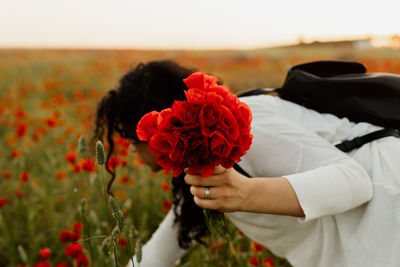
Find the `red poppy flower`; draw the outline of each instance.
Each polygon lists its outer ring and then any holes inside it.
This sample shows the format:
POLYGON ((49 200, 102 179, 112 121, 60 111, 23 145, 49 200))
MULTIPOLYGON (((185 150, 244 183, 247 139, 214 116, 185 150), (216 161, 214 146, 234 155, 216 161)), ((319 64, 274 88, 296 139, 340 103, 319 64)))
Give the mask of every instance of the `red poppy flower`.
POLYGON ((71 153, 67 153, 65 156, 66 160, 69 162, 73 164, 73 162, 74 164, 77 158, 77 156, 76 152, 69 152, 71 153))
POLYGON ((267 258, 263 260, 263 266, 266 267, 273 267, 274 265, 274 263, 272 259, 271 258, 267 258))
POLYGON ((6 110, 6 108, 2 106, 0 106, 0 115, 1 115, 5 114, 6 110))
POLYGON ((127 156, 128 154, 128 149, 124 148, 122 150, 121 148, 120 154, 124 156, 127 156))
POLYGON ((127 242, 126 239, 125 239, 121 237, 121 238, 118 239, 118 244, 122 246, 127 246, 127 242))
POLYGON ((172 206, 172 201, 168 200, 164 200, 166 201, 163 201, 162 205, 161 210, 166 213, 169 211, 172 206))
POLYGON ((0 197, 0 208, 6 204, 10 202, 10 198, 6 197, 0 197))
POLYGON ((25 123, 22 123, 18 125, 17 126, 16 133, 17 131, 17 136, 21 138, 21 137, 25 136, 26 132, 26 127, 27 127, 25 123))
POLYGON ((83 227, 83 226, 82 222, 76 222, 73 227, 75 233, 78 233, 76 232, 80 233, 82 231, 83 227))
POLYGON ((56 267, 71 267, 69 264, 62 262, 58 263, 57 263, 56 267))
POLYGON ((264 247, 264 246, 256 242, 252 242, 253 246, 255 251, 257 252, 261 251, 264 247))
POLYGON ((73 258, 77 258, 78 256, 82 254, 82 245, 75 243, 71 243, 67 245, 65 249, 65 255, 73 258))
POLYGON ((82 159, 81 163, 82 169, 86 170, 88 172, 94 172, 96 170, 96 166, 94 162, 92 160, 88 159, 82 159))
POLYGON ((27 171, 23 171, 21 174, 20 178, 22 183, 27 183, 29 178, 29 173, 27 171))
POLYGON ((9 179, 11 176, 11 172, 7 170, 4 170, 2 173, 3 177, 7 179, 9 179))
POLYGON ((23 198, 25 196, 25 192, 23 191, 21 191, 17 189, 17 190, 14 191, 14 193, 15 197, 19 198, 23 198))
POLYGON ((57 170, 56 177, 58 180, 62 180, 66 178, 66 173, 63 171, 58 171, 57 170))
POLYGON ((164 179, 161 184, 161 190, 163 191, 167 191, 171 190, 171 186, 168 182, 167 183, 164 179))
POLYGON ((45 260, 50 258, 51 254, 51 252, 49 248, 42 248, 41 250, 40 248, 39 254, 41 258, 41 259, 45 260))
POLYGON ((57 123, 57 122, 55 118, 50 118, 46 119, 46 122, 49 127, 55 127, 57 123))
POLYGON ((109 169, 113 171, 116 167, 122 163, 122 161, 120 157, 116 156, 115 156, 113 157, 112 157, 108 160, 107 165, 109 169))
POLYGON ((12 158, 16 158, 20 156, 22 153, 21 151, 17 150, 12 150, 10 155, 11 155, 12 158))
POLYGON ((61 243, 65 243, 69 241, 73 240, 73 235, 74 235, 70 229, 66 229, 60 232, 60 241, 61 243))
POLYGON ((35 263, 34 267, 50 267, 50 262, 40 262, 36 264, 35 263))
POLYGON ((24 110, 22 108, 18 108, 15 112, 16 113, 14 113, 16 117, 20 118, 24 118, 26 114, 24 110))
POLYGON ((76 261, 77 267, 88 266, 89 266, 89 262, 87 257, 86 255, 82 253, 83 254, 81 254, 76 257, 76 261))
POLYGON ((250 265, 255 266, 259 266, 259 262, 257 257, 251 257, 249 260, 250 265))

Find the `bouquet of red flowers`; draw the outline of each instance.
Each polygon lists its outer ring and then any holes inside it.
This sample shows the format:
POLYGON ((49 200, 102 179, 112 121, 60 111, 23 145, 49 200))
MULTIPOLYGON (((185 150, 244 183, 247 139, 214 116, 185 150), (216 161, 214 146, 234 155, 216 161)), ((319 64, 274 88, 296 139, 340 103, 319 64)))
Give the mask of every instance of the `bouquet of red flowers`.
POLYGON ((173 171, 173 176, 178 176, 187 166, 191 174, 201 173, 202 177, 208 177, 213 173, 215 166, 221 165, 225 168, 231 168, 247 151, 251 147, 252 138, 250 127, 252 116, 250 109, 245 103, 241 102, 236 95, 231 94, 228 88, 217 84, 217 78, 197 71, 183 81, 189 89, 185 93, 188 101, 175 101, 172 106, 159 112, 153 111, 144 115, 137 125, 137 137, 142 141, 147 141, 150 152, 157 154, 156 161, 161 167, 168 171, 173 171))
MULTIPOLYGON (((216 166, 221 165, 225 168, 231 168, 247 151, 251 147, 252 137, 250 130, 252 115, 250 109, 245 103, 241 102, 236 95, 230 93, 229 89, 224 86, 217 84, 217 78, 197 71, 183 81, 189 89, 185 92, 187 100, 174 102, 171 108, 164 109, 160 112, 154 111, 148 113, 142 117, 137 126, 137 136, 142 141, 148 141, 149 151, 156 154, 156 163, 168 171, 173 171, 173 176, 177 177, 187 167, 191 175, 201 173, 203 178, 212 175, 216 166)), ((218 216, 210 220, 217 224, 222 224, 218 216)), ((210 213, 205 212, 208 225, 209 223, 208 217, 210 213)))

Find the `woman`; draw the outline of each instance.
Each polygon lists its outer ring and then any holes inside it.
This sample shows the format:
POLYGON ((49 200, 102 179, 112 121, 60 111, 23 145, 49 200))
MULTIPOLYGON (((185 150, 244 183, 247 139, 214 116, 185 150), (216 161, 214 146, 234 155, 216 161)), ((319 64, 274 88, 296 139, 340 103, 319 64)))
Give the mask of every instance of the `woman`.
MULTIPOLYGON (((367 144, 356 150, 346 154, 336 149, 331 143, 359 136, 381 128, 367 123, 355 123, 327 114, 321 114, 276 97, 260 95, 240 99, 250 107, 253 115, 252 127, 253 145, 238 165, 254 178, 249 179, 232 169, 216 169, 214 175, 206 179, 196 175, 182 174, 173 180, 174 210, 169 213, 144 248, 142 266, 170 266, 189 249, 194 241, 201 242, 200 238, 208 233, 202 214, 201 208, 215 209, 226 212, 226 216, 243 232, 253 240, 264 245, 277 255, 288 259, 292 266, 398 266, 400 255, 397 250, 400 246, 400 166, 396 162, 400 155, 400 141, 393 137, 383 138, 367 144)), ((185 84, 181 81, 193 72, 168 61, 141 64, 122 78, 118 90, 113 90, 99 103, 96 133, 99 138, 103 135, 103 127, 107 125, 109 142, 113 145, 109 134, 114 130, 135 142, 135 147, 142 159, 155 170, 159 168, 145 143, 139 143, 135 131, 137 123, 145 113, 170 107, 173 101, 184 99, 185 84)))

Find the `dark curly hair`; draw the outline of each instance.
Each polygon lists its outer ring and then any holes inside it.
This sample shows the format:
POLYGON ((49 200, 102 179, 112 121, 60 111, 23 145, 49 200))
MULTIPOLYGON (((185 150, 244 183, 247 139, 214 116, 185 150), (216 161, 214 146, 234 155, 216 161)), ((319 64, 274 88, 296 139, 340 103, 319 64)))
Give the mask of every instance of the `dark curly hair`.
MULTIPOLYGON (((114 149, 113 135, 114 131, 118 132, 122 137, 132 140, 134 142, 140 142, 136 134, 136 126, 143 115, 153 110, 160 111, 171 106, 175 100, 186 100, 184 92, 187 88, 182 80, 192 74, 195 70, 185 68, 171 61, 165 60, 163 61, 153 61, 146 64, 141 63, 124 75, 120 80, 118 88, 110 90, 107 95, 102 98, 97 107, 94 135, 91 142, 92 147, 97 140, 102 140, 105 132, 109 147, 107 158, 107 164, 112 154, 114 149)), ((189 190, 190 186, 186 184, 183 179, 186 173, 184 173, 172 179, 173 192, 174 213, 176 217, 175 224, 178 224, 178 241, 181 248, 188 248, 194 239, 202 244, 201 238, 209 233, 204 217, 202 209, 195 204, 192 196, 189 190)), ((107 187, 107 191, 109 195, 113 195, 110 189, 115 178, 115 173, 106 166, 106 170, 112 175, 107 187)))

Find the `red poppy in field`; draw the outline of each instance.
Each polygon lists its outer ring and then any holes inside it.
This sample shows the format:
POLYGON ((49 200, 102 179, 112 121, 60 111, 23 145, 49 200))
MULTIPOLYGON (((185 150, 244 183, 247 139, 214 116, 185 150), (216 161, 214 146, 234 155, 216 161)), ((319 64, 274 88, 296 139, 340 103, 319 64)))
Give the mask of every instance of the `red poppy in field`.
POLYGON ((62 180, 66 178, 67 175, 66 174, 64 171, 57 171, 56 176, 56 177, 58 180, 62 180))
POLYGON ((78 221, 78 222, 75 223, 73 227, 75 233, 80 233, 82 231, 83 227, 83 223, 78 221))
POLYGON ((25 109, 19 108, 14 112, 14 115, 18 118, 24 118, 26 116, 26 112, 23 110, 25 109))
POLYGON ((169 211, 172 206, 172 201, 168 200, 166 200, 162 202, 162 205, 161 210, 166 213, 169 211))
POLYGON ((75 152, 70 152, 66 154, 65 153, 65 157, 68 162, 73 164, 73 162, 74 164, 77 158, 77 153, 75 152))
POLYGON ((6 108, 2 106, 0 106, 0 115, 1 115, 5 114, 6 110, 6 108))
POLYGON ((14 191, 14 194, 16 198, 23 198, 25 196, 25 192, 23 191, 21 191, 17 189, 14 191))
POLYGON ((26 135, 26 131, 27 125, 25 123, 21 123, 17 125, 16 133, 19 138, 20 138, 26 135))
POLYGON ((272 259, 271 258, 267 258, 263 260, 263 267, 273 267, 274 265, 274 263, 272 259))
POLYGON ((256 242, 252 242, 252 245, 255 251, 255 252, 259 252, 260 251, 264 248, 264 246, 256 242))
POLYGON ((71 267, 69 264, 62 262, 58 263, 57 263, 56 267, 71 267))
POLYGON ((126 167, 128 163, 126 159, 122 159, 121 165, 124 167, 126 167))
POLYGON ((88 172, 95 172, 96 168, 96 166, 94 162, 92 160, 88 159, 82 159, 80 162, 82 169, 83 169, 88 172))
POLYGON ((116 167, 122 163, 122 161, 120 157, 116 156, 115 156, 113 157, 112 157, 108 160, 107 165, 110 170, 114 171, 116 167))
POLYGON ((61 243, 65 243, 74 239, 73 238, 74 235, 70 229, 66 229, 60 232, 60 241, 61 243))
POLYGON ((36 264, 35 263, 34 267, 50 267, 50 262, 40 262, 36 264))
POLYGON ((221 251, 223 247, 223 243, 220 241, 219 241, 215 244, 212 243, 210 246, 210 250, 212 251, 216 251, 221 252, 221 251))
POLYGON ((121 148, 120 154, 124 156, 127 156, 128 154, 128 149, 124 148, 122 150, 121 148))
POLYGON ((11 172, 7 170, 4 170, 2 173, 3 177, 7 179, 9 179, 11 176, 11 172))
POLYGON ((67 245, 65 249, 65 255, 73 258, 77 258, 78 256, 82 254, 82 248, 83 248, 81 244, 73 243, 71 243, 67 245))
POLYGON ((27 171, 23 171, 21 174, 20 179, 22 183, 27 183, 29 179, 29 173, 27 171))
POLYGON ((125 239, 121 237, 121 238, 118 239, 118 244, 122 246, 127 246, 127 242, 126 239, 125 239))
POLYGON ((122 137, 118 137, 117 139, 116 137, 116 142, 119 146, 120 145, 125 148, 129 148, 130 144, 130 141, 122 137))
POLYGON ((51 117, 52 118, 48 118, 47 117, 46 122, 49 127, 55 127, 57 123, 57 120, 56 119, 51 117))
POLYGON ((83 253, 82 253, 76 257, 76 263, 77 267, 88 266, 89 266, 89 262, 87 256, 83 253))
POLYGON ((12 150, 10 155, 11 155, 12 158, 16 158, 20 156, 22 153, 21 151, 17 150, 12 150))
POLYGON ((161 184, 161 190, 164 191, 169 191, 171 190, 171 186, 168 182, 167 183, 164 179, 161 184))
POLYGON ((124 175, 118 180, 118 184, 122 185, 124 184, 128 184, 135 185, 135 180, 131 177, 130 177, 126 174, 124 175))
POLYGON ((61 243, 65 243, 71 241, 78 241, 80 238, 80 233, 78 232, 73 232, 73 231, 69 229, 66 229, 60 232, 60 241, 61 243))
POLYGON ((0 208, 6 204, 10 202, 10 198, 6 197, 0 197, 0 208))
POLYGON ((41 258, 41 259, 45 260, 50 258, 51 254, 51 253, 50 249, 46 247, 47 248, 44 248, 40 249, 39 254, 41 258))
POLYGON ((127 210, 125 210, 121 208, 121 210, 125 217, 129 215, 129 211, 127 210))
POLYGON ((249 260, 250 265, 255 266, 259 266, 259 261, 257 257, 251 257, 249 260))

